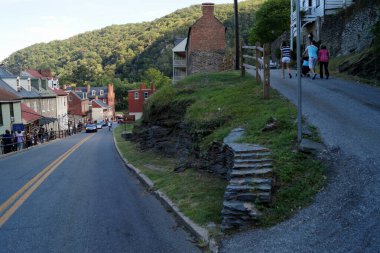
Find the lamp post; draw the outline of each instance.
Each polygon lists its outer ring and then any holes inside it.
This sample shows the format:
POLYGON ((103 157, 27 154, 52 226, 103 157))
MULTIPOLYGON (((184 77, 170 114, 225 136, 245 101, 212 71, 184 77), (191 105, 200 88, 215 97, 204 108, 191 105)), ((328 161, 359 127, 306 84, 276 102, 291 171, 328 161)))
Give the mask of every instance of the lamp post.
POLYGON ((234 0, 234 9, 235 27, 235 69, 238 70, 239 70, 239 61, 240 57, 239 50, 240 52, 239 39, 239 31, 238 14, 238 1, 236 0, 234 0))

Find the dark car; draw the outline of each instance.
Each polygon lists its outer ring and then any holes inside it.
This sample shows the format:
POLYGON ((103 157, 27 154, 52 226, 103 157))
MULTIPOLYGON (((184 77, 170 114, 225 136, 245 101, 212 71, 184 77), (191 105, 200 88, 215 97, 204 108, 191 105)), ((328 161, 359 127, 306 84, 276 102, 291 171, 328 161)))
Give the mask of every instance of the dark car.
POLYGON ((85 130, 86 128, 86 133, 93 132, 97 132, 97 128, 96 124, 87 124, 85 130))

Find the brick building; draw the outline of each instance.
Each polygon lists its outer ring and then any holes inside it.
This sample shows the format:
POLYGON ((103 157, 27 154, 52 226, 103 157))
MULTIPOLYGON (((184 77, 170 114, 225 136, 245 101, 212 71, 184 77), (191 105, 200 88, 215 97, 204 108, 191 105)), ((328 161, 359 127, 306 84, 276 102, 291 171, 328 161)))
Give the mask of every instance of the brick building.
POLYGON ((214 16, 214 3, 202 3, 202 17, 195 22, 189 29, 188 34, 186 47, 187 69, 187 75, 197 73, 214 72, 223 70, 223 61, 225 54, 225 37, 226 29, 222 23, 214 16))
POLYGON ((137 119, 141 118, 141 117, 143 113, 143 107, 145 100, 149 98, 156 90, 154 84, 151 84, 151 88, 147 88, 145 84, 143 82, 141 85, 140 83, 140 88, 135 90, 129 90, 128 93, 128 107, 129 115, 135 115, 136 120, 137 119))

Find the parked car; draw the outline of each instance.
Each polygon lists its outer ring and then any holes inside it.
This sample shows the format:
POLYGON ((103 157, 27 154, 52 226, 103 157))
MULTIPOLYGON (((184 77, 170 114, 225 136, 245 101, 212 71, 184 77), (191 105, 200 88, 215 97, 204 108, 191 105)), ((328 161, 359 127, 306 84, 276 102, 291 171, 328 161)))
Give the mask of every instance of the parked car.
POLYGON ((95 124, 90 124, 90 123, 86 125, 85 130, 86 128, 86 133, 93 132, 97 132, 97 125, 95 124))
POLYGON ((276 62, 272 60, 270 60, 269 65, 269 66, 271 69, 275 69, 279 66, 277 66, 277 62, 276 62))
POLYGON ((104 123, 100 122, 96 124, 96 128, 98 129, 102 129, 103 125, 103 124, 104 123))
POLYGON ((107 126, 107 122, 104 120, 99 123, 102 123, 102 126, 107 126))

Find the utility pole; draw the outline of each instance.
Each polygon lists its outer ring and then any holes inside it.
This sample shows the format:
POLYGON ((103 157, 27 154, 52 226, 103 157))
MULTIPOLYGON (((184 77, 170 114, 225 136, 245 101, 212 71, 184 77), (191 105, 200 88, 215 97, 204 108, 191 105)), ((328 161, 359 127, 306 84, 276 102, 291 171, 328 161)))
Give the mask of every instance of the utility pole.
POLYGON ((235 69, 238 70, 239 70, 240 53, 239 38, 239 34, 238 9, 238 1, 236 0, 234 0, 234 8, 235 26, 235 58, 236 56, 235 63, 235 69))
POLYGON ((298 143, 300 144, 302 140, 302 95, 301 74, 301 27, 300 6, 300 1, 296 0, 296 26, 297 32, 296 30, 297 36, 297 88, 298 86, 297 93, 297 103, 298 107, 297 120, 297 135, 298 143))

